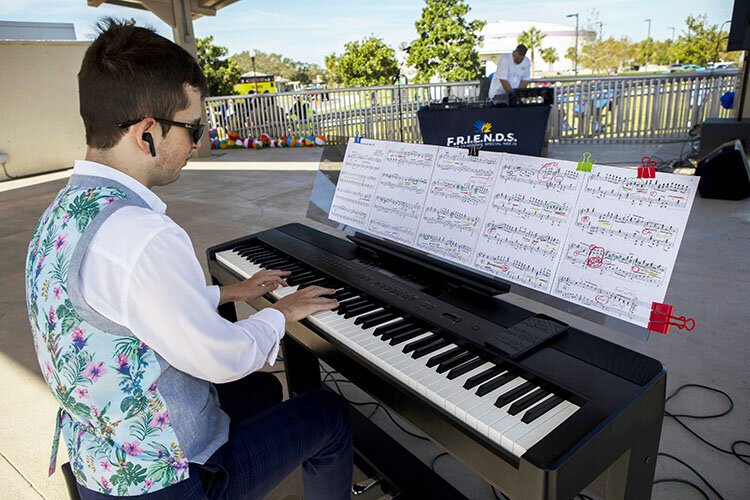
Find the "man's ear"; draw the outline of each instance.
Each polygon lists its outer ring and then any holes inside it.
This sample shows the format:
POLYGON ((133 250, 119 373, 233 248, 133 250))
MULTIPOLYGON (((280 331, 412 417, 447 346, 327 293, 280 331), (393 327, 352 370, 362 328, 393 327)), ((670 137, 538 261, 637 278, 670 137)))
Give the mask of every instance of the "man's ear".
POLYGON ((156 156, 156 150, 154 142, 154 135, 158 135, 158 129, 157 122, 152 118, 145 118, 145 119, 131 126, 128 131, 131 140, 135 143, 136 147, 144 153, 154 157, 156 156))

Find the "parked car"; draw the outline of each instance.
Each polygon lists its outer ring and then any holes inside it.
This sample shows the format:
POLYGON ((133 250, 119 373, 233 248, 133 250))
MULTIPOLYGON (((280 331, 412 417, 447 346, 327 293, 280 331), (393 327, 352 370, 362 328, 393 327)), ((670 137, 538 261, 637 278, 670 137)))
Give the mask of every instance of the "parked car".
POLYGON ((671 73, 684 70, 683 69, 685 65, 677 63, 675 64, 670 64, 668 68, 669 68, 669 72, 671 73))

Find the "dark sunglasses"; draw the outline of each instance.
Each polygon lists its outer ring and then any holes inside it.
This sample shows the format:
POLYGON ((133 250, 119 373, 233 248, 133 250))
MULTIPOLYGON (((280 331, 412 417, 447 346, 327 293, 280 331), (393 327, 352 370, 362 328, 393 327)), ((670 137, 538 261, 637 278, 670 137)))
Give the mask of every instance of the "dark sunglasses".
MULTIPOLYGON (((171 125, 185 128, 191 131, 192 138, 194 143, 197 144, 202 136, 205 128, 205 124, 201 123, 196 124, 176 121, 154 117, 153 119, 157 122, 171 125)), ((126 121, 118 124, 118 128, 127 128, 147 118, 148 117, 141 117, 135 119, 126 121)))

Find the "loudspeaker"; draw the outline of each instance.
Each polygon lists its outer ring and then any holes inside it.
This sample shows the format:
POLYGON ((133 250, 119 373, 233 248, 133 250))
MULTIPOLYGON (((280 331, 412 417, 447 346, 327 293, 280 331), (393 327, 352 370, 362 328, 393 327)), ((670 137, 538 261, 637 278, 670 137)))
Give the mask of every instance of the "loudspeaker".
POLYGON ((727 48, 728 51, 746 50, 750 49, 750 2, 747 0, 735 0, 727 48))
POLYGON ((741 141, 736 139, 723 144, 698 163, 695 174, 700 177, 698 191, 703 198, 708 198, 732 200, 739 200, 750 197, 750 169, 741 141))

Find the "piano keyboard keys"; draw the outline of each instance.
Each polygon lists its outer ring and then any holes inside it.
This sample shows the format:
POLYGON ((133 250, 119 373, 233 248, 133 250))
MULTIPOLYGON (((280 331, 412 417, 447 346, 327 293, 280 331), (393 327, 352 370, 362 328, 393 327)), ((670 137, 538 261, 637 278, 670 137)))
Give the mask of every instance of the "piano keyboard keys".
POLYGON ((309 317, 310 322, 435 405, 515 455, 520 456, 579 409, 576 405, 522 377, 512 368, 485 360, 474 349, 459 345, 445 335, 431 331, 428 327, 400 312, 391 305, 382 304, 367 295, 277 252, 249 245, 236 251, 217 252, 216 259, 243 277, 248 277, 269 264, 275 264, 294 271, 287 279, 288 287, 281 287, 270 293, 276 298, 281 298, 307 285, 321 283, 337 290, 333 297, 340 301, 335 311, 323 311, 309 317))

